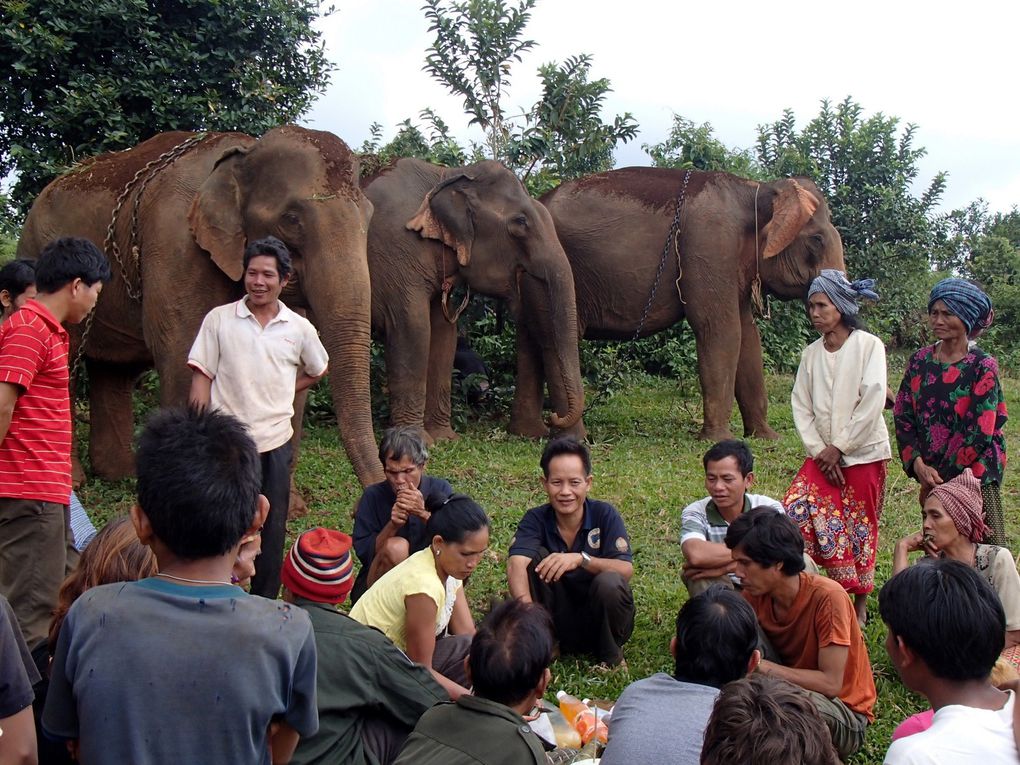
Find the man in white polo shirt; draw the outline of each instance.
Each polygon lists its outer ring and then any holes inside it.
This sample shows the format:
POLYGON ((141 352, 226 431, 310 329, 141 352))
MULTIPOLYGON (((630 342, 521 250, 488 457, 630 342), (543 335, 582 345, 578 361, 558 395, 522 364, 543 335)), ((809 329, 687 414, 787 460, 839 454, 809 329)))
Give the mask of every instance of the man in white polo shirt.
POLYGON ((689 504, 682 512, 681 547, 685 560, 682 578, 691 598, 698 595, 714 583, 721 583, 731 587, 737 582, 733 572, 735 568, 731 552, 724 543, 729 524, 743 513, 755 507, 764 506, 783 512, 782 504, 767 496, 747 493, 754 481, 752 452, 746 443, 740 440, 725 440, 715 444, 704 454, 705 486, 710 496, 689 504))
POLYGON ((247 245, 243 260, 246 297, 237 302, 214 308, 205 318, 189 354, 188 365, 193 369, 190 402, 199 407, 213 406, 229 413, 246 423, 260 453, 262 469, 261 493, 270 501, 270 511, 263 528, 261 552, 251 584, 251 593, 275 599, 278 595, 288 508, 293 406, 294 394, 311 386, 327 372, 328 356, 311 322, 287 308, 279 298, 293 270, 289 250, 279 239, 268 237, 247 245))

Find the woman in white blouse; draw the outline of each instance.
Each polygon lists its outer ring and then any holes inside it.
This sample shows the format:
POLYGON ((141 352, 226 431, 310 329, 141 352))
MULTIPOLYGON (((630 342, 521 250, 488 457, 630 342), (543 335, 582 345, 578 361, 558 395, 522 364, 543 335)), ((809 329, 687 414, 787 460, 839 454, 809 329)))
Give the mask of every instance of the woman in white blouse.
POLYGON ((794 421, 808 456, 789 489, 783 503, 789 515, 798 523, 805 540, 805 551, 852 595, 860 624, 867 622, 866 598, 873 589, 875 561, 887 463, 891 455, 889 436, 883 413, 887 388, 886 357, 883 341, 859 328, 857 316, 860 298, 877 299, 871 279, 850 283, 841 271, 826 269, 810 284, 806 311, 820 337, 803 351, 791 397, 794 421))

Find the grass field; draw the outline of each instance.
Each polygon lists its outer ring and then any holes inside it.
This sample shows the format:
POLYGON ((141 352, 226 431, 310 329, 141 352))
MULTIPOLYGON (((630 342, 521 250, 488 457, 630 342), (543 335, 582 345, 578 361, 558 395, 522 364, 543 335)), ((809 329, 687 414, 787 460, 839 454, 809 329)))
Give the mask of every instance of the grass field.
MULTIPOLYGON (((603 401, 586 419, 593 456, 595 478, 591 496, 611 502, 621 510, 633 542, 635 573, 632 583, 638 607, 635 634, 624 650, 629 669, 598 674, 585 662, 559 661, 553 666, 554 678, 550 690, 563 688, 580 697, 615 698, 630 681, 672 667, 667 648, 677 611, 687 597, 679 577, 682 560, 678 543, 681 510, 687 503, 704 495, 701 456, 707 445, 695 438, 700 424, 700 400, 693 380, 681 387, 675 381, 641 376, 631 379, 616 396, 603 401)), ((492 546, 468 587, 475 614, 483 613, 491 599, 506 594, 504 571, 507 545, 524 510, 546 501, 539 480, 539 443, 507 435, 502 422, 469 423, 460 440, 434 446, 428 472, 448 478, 456 489, 474 496, 492 517, 492 546)), ((351 511, 361 491, 339 443, 335 429, 322 425, 308 426, 296 480, 309 504, 308 516, 290 522, 291 536, 317 524, 351 531, 351 511)), ((885 631, 872 600, 865 632, 878 689, 877 721, 870 729, 864 749, 849 762, 856 764, 881 763, 894 726, 906 716, 924 708, 924 702, 902 688, 883 648, 885 631)), ((756 457, 756 491, 781 499, 803 458, 789 407, 790 376, 768 377, 771 425, 783 435, 779 441, 752 441, 756 457)), ((920 527, 916 484, 906 478, 896 461, 890 464, 884 513, 881 522, 877 578, 879 587, 890 575, 893 544, 897 538, 920 527)), ((106 483, 92 480, 79 493, 91 514, 104 519, 127 511, 132 497, 132 482, 106 483)), ((1017 540, 1016 471, 1007 471, 1003 494, 1010 540, 1017 540)), ((1010 407, 1014 406, 1020 385, 1014 380, 1004 380, 1010 407)), ((893 363, 889 380, 898 383, 902 368, 893 363)), ((1017 454, 1016 437, 1010 438, 1009 452, 1017 454)), ((733 432, 740 433, 740 421, 734 418, 733 432)))

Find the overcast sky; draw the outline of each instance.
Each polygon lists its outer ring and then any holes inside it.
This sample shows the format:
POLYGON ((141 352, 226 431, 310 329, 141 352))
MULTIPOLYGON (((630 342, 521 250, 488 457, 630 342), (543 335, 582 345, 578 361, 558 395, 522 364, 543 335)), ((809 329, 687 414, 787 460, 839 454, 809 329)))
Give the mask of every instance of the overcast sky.
MULTIPOLYGON (((792 108, 801 127, 818 113, 822 98, 837 102, 850 95, 870 114, 881 112, 918 125, 914 145, 927 148, 919 182, 926 185, 940 169, 950 173, 942 207, 953 210, 983 196, 994 210, 1006 211, 1020 202, 1020 139, 1015 34, 1020 25, 1020 4, 1014 0, 951 3, 892 0, 843 3, 796 0, 768 3, 729 0, 691 3, 645 0, 540 0, 524 35, 538 44, 521 62, 514 64, 510 104, 524 108, 536 102, 538 93, 537 66, 583 52, 594 55, 592 77, 609 77, 615 91, 607 99, 604 118, 629 110, 640 124, 639 138, 617 150, 617 166, 650 164, 640 145, 665 140, 674 114, 713 125, 717 137, 730 147, 751 147, 760 124, 778 120, 785 108, 792 108)), ((382 123, 387 141, 399 122, 431 106, 461 138, 481 138, 470 130, 460 102, 421 70, 431 40, 419 0, 336 0, 337 12, 321 21, 329 58, 338 65, 329 88, 306 119, 308 125, 334 132, 356 148, 368 137, 371 122, 382 123)))

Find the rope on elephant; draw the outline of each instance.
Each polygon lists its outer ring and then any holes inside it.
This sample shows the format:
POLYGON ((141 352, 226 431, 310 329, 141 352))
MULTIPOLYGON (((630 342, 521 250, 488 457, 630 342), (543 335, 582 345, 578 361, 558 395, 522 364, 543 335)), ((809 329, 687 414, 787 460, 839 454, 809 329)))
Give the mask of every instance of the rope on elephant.
POLYGON ((760 253, 758 207, 758 198, 760 187, 760 183, 756 185, 754 201, 755 225, 755 254, 756 274, 751 287, 751 295, 753 308, 760 317, 767 320, 771 319, 770 304, 762 289, 762 283, 760 273, 760 253))

